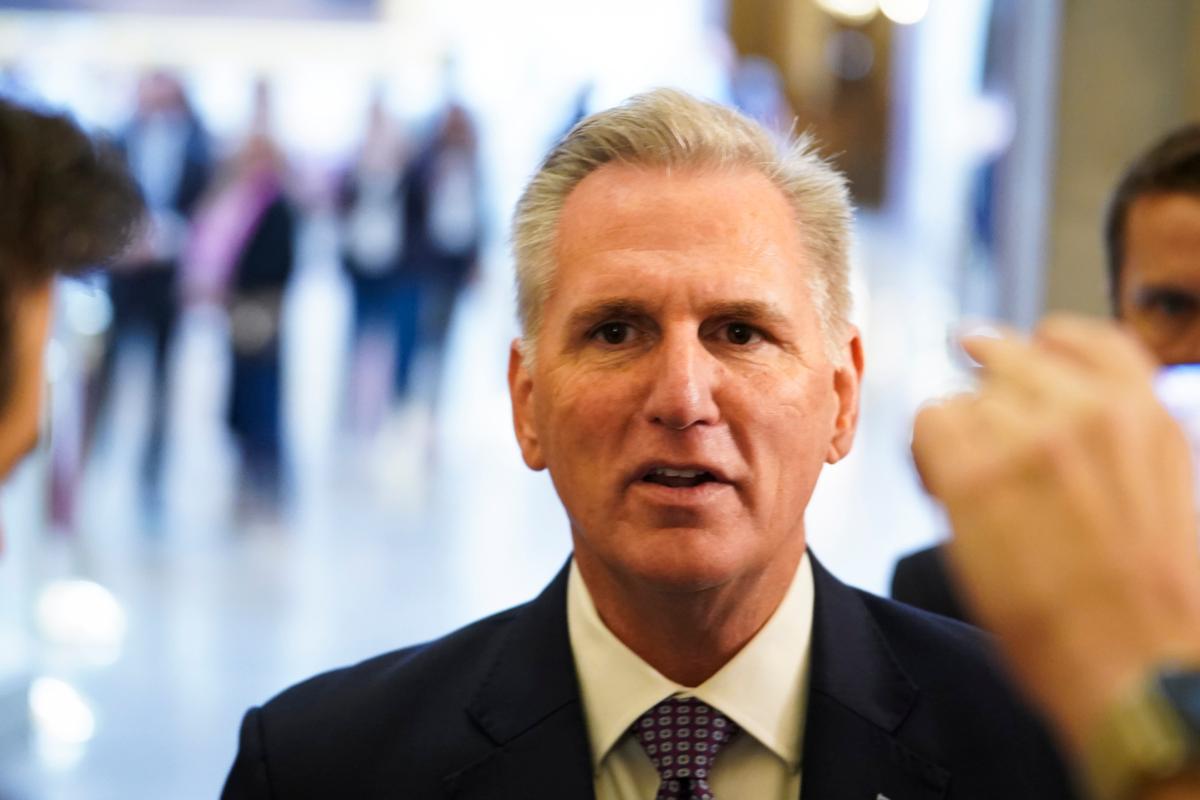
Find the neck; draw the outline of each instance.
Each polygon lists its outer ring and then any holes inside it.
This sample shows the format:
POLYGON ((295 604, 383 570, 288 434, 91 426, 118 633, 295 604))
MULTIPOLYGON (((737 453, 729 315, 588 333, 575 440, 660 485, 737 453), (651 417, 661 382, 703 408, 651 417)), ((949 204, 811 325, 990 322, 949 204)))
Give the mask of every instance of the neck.
POLYGON ((739 576, 717 586, 695 589, 683 589, 615 574, 576 551, 575 559, 601 620, 612 633, 643 660, 667 678, 686 687, 697 687, 721 669, 758 633, 780 605, 791 584, 804 551, 802 547, 792 558, 783 554, 764 572, 739 576))

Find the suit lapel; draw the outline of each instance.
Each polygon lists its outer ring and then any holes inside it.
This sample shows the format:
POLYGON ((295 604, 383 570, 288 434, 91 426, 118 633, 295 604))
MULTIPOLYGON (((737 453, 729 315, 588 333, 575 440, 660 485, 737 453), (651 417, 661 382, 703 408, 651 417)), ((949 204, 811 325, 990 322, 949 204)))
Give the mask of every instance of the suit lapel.
POLYGON ((919 690, 899 666, 881 632, 857 593, 840 582, 812 558, 815 592, 811 673, 802 766, 802 800, 876 800, 880 797, 895 800, 931 800, 945 796, 949 772, 910 751, 896 739, 896 733, 918 698, 919 690))
POLYGON ((466 711, 496 747, 482 759, 445 779, 449 796, 466 800, 487 800, 505 798, 592 798, 594 790, 587 736, 568 633, 566 611, 566 567, 545 590, 514 619, 489 672, 468 706, 466 711))

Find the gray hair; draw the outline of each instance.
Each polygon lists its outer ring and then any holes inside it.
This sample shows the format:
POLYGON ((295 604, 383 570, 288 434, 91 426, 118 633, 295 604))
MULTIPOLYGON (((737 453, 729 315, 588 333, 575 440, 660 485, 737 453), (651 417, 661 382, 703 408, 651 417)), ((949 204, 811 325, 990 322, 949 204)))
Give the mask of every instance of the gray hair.
POLYGON ((542 323, 542 309, 551 289, 558 222, 567 196, 587 175, 607 163, 618 162, 641 166, 725 168, 744 166, 761 172, 778 187, 792 206, 802 243, 816 265, 808 281, 829 355, 840 361, 837 344, 848 328, 851 300, 849 285, 849 239, 853 212, 845 177, 817 154, 809 136, 776 137, 752 120, 731 109, 672 89, 658 89, 631 97, 619 106, 591 115, 575 126, 548 154, 520 197, 513 219, 513 247, 522 351, 530 358, 542 323))

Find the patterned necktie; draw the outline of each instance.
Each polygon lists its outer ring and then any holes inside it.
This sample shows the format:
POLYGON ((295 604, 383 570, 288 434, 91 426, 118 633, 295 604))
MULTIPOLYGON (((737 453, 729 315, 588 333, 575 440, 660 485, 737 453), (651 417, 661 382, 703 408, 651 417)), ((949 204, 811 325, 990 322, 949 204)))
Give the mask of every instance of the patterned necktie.
POLYGON ((656 800, 715 800, 707 780, 713 761, 720 750, 740 730, 734 722, 720 712, 695 698, 670 697, 662 701, 641 716, 630 729, 660 773, 661 781, 656 800))

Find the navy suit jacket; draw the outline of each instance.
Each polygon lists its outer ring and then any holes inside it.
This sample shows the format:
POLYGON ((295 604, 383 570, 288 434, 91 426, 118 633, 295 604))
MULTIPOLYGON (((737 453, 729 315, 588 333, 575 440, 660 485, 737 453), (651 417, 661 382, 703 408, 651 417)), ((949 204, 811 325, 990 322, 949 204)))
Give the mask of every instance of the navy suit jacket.
MULTIPOLYGON (((242 725, 240 747, 222 797, 228 800, 248 798, 457 798, 464 800, 593 798, 593 779, 586 728, 567 630, 565 569, 535 601, 475 623, 435 642, 395 652, 308 680, 247 713, 242 725)), ((802 766, 802 800, 996 800, 1072 798, 1069 778, 1043 729, 1017 700, 992 656, 984 633, 845 586, 814 561, 815 599, 811 671, 802 766)))
POLYGON ((928 611, 975 625, 973 617, 960 601, 958 591, 951 578, 945 562, 945 548, 940 545, 916 551, 897 561, 891 584, 891 597, 898 601, 928 611))

